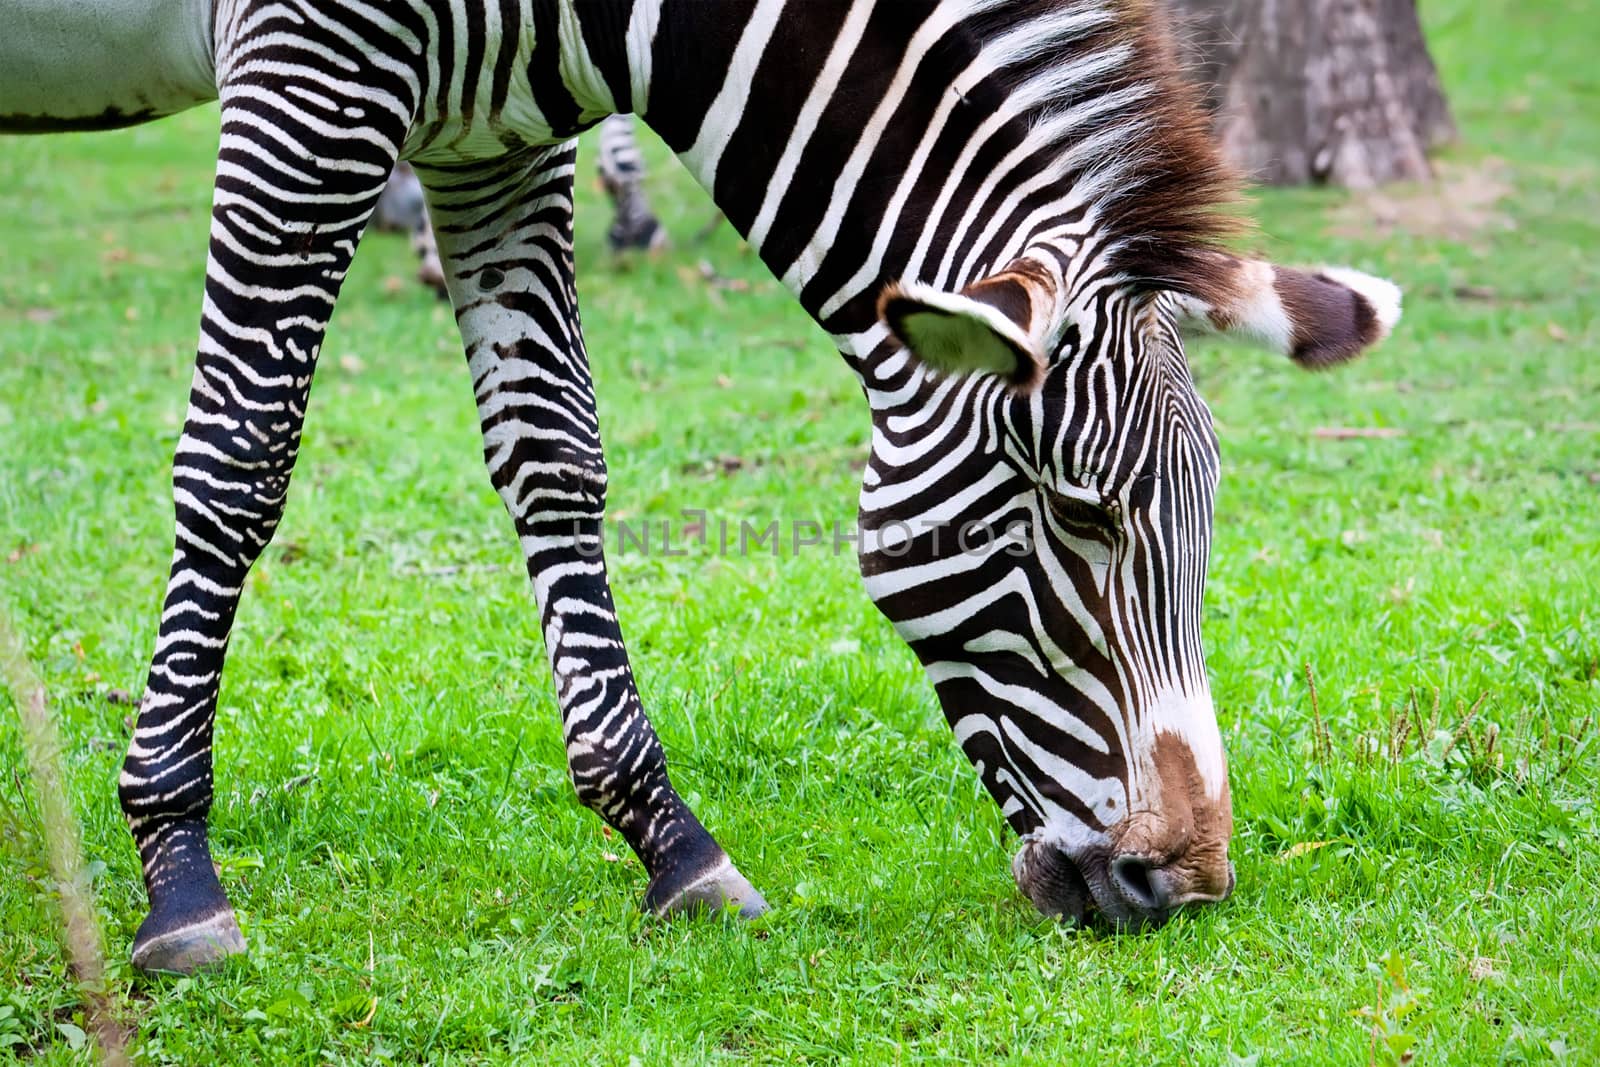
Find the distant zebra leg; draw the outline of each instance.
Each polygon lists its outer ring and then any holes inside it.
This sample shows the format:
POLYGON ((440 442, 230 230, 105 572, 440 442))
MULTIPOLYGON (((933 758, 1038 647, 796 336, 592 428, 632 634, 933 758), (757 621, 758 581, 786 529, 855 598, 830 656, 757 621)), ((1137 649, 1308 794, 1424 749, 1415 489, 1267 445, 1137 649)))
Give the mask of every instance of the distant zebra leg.
POLYGON ((440 299, 448 299, 448 294, 442 265, 430 218, 424 213, 423 218, 413 230, 411 236, 412 251, 418 256, 418 280, 433 289, 440 299))
POLYGON ((635 249, 654 250, 666 245, 667 233, 651 210, 643 189, 645 167, 635 139, 634 120, 630 115, 611 115, 602 122, 599 131, 599 171, 604 188, 613 202, 614 218, 607 234, 608 244, 613 252, 635 249))
POLYGON ((212 865, 206 825, 212 799, 212 731, 218 691, 230 629, 248 571, 269 541, 282 513, 319 347, 342 280, 404 135, 409 102, 373 94, 341 96, 322 78, 313 93, 293 91, 292 75, 273 77, 261 71, 295 69, 295 48, 283 44, 258 48, 248 84, 222 87, 221 137, 201 331, 187 417, 173 464, 176 546, 147 686, 119 783, 119 798, 140 854, 151 909, 134 938, 133 963, 143 969, 186 972, 244 950, 244 942, 212 865))
POLYGON ((434 289, 441 299, 447 297, 443 274, 421 184, 409 164, 400 161, 395 167, 382 193, 373 218, 374 228, 410 235, 413 250, 418 256, 418 280, 434 289))
POLYGON ((395 165, 381 194, 372 218, 372 228, 376 230, 411 234, 426 219, 426 207, 423 189, 410 165, 402 161, 395 165))
POLYGON ((607 475, 573 281, 571 222, 575 148, 571 143, 482 167, 417 169, 426 186, 479 407, 489 476, 513 519, 536 595, 562 717, 570 774, 580 800, 620 831, 651 877, 644 904, 658 913, 728 906, 748 916, 767 907, 670 784, 661 745, 640 703, 609 589, 602 548, 607 475))

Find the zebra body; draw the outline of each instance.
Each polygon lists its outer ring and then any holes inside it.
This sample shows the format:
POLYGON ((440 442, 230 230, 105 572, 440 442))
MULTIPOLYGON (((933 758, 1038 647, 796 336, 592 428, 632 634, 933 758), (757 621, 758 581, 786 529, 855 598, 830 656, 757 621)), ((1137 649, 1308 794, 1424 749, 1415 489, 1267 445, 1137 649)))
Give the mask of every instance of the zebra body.
POLYGON ((98 0, 94 3, 73 3, 68 0, 7 0, 0 12, 5 18, 5 33, 0 36, 0 132, 46 132, 109 129, 140 123, 217 98, 211 20, 212 0, 98 0))
POLYGON ((0 42, 0 132, 72 129, 154 115, 220 95, 222 124, 206 294, 189 414, 174 463, 177 547, 147 688, 120 787, 152 903, 133 950, 137 965, 185 970, 244 948, 206 846, 212 718, 229 629, 244 579, 281 515, 319 344, 356 244, 396 158, 409 158, 425 186, 481 416, 487 465, 528 558, 578 796, 621 832, 651 875, 645 904, 660 913, 717 905, 757 914, 766 905, 674 790, 630 671, 601 556, 606 474, 571 270, 573 136, 614 112, 638 112, 670 146, 834 342, 861 380, 875 427, 861 495, 861 568, 869 593, 924 663, 958 740, 1024 843, 1013 865, 1019 887, 1045 913, 1139 925, 1232 890, 1228 779, 1200 649, 1199 620, 1218 461, 1209 415, 1188 377, 1179 329, 1242 332, 1314 367, 1345 359, 1385 335, 1400 311, 1393 286, 1354 272, 1290 272, 1219 251, 1226 227, 1214 209, 1231 188, 1149 5, 1135 1, 501 0, 218 0, 210 28, 186 0, 157 0, 124 45, 149 66, 96 89, 71 51, 18 68, 34 38, 68 42, 82 9, 70 0, 20 0, 24 34, 0 42), (973 526, 1026 531, 1024 546, 951 536, 973 526))

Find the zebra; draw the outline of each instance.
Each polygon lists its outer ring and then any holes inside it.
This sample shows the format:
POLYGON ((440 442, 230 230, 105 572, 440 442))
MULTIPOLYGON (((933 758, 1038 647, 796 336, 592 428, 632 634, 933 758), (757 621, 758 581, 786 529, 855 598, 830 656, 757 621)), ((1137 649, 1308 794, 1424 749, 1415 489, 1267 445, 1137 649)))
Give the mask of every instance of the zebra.
POLYGON ((1165 23, 1149 0, 500 0, 8 0, 0 57, 0 132, 49 132, 126 126, 220 98, 221 130, 200 336, 188 410, 174 460, 175 550, 148 677, 118 788, 150 902, 131 949, 137 968, 188 971, 246 949, 208 851, 212 731, 220 673, 243 582, 281 517, 323 331, 364 227, 396 159, 409 159, 425 188, 481 418, 486 464, 527 558, 577 797, 623 836, 649 874, 642 905, 659 916, 714 909, 754 917, 768 905, 671 784, 660 742, 641 705, 608 583, 603 550, 607 478, 572 272, 574 136, 612 113, 636 113, 663 139, 836 346, 859 380, 873 426, 859 503, 859 566, 868 594, 921 662, 956 740, 1021 842, 1011 867, 1018 889, 1043 915, 1137 930, 1233 891, 1231 792, 1201 647, 1200 618, 1220 461, 1216 433, 1183 354, 1186 332, 1240 335, 1312 369, 1339 364, 1386 337, 1401 313, 1395 285, 1349 269, 1290 269, 1232 253, 1235 179, 1211 142, 1196 94, 1181 78, 1165 23))
MULTIPOLYGON (((631 116, 611 115, 600 122, 598 142, 598 171, 602 185, 613 205, 613 220, 607 231, 607 243, 614 256, 632 250, 657 251, 667 243, 667 232, 653 212, 644 191, 645 163, 635 138, 631 116)), ((403 161, 397 164, 379 198, 372 220, 373 228, 409 234, 418 260, 418 280, 435 290, 441 298, 448 298, 443 269, 426 209, 425 194, 412 168, 403 161)))

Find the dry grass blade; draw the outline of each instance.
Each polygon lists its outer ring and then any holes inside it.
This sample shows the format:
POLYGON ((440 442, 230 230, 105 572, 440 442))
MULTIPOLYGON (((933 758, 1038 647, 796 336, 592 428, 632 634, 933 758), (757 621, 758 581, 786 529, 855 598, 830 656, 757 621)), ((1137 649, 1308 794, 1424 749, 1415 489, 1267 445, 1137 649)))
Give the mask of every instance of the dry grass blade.
POLYGON ((1320 439, 1337 440, 1368 439, 1391 439, 1407 436, 1404 429, 1389 427, 1316 427, 1312 433, 1313 437, 1320 439))
POLYGON ((1318 840, 1316 841, 1302 841, 1294 844, 1274 857, 1275 862, 1283 863, 1326 847, 1336 842, 1332 840, 1318 840))
POLYGON ((1318 695, 1312 666, 1309 662, 1304 665, 1304 672, 1309 691, 1313 721, 1313 739, 1314 757, 1320 765, 1325 765, 1331 760, 1332 754, 1331 736, 1321 716, 1318 695))
POLYGON ((97 919, 92 888, 83 863, 81 835, 67 795, 60 759, 62 741, 47 703, 45 689, 28 659, 21 640, 4 613, 0 611, 0 663, 20 719, 22 742, 38 801, 45 845, 61 911, 65 945, 84 1000, 89 1033, 93 1036, 104 1064, 127 1065, 127 1030, 109 1011, 105 987, 105 941, 97 919))
POLYGON ((1453 750, 1467 733, 1489 695, 1486 691, 1475 701, 1442 750, 1439 758, 1441 763, 1445 761, 1453 750))

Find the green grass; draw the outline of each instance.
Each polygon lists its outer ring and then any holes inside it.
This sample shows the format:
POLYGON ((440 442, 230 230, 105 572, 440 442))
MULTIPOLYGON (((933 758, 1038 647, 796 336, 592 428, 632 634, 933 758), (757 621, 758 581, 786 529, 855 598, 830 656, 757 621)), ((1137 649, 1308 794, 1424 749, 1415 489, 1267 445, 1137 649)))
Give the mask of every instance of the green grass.
MULTIPOLYGON (((1446 0, 1424 6, 1466 141, 1449 155, 1454 175, 1497 175, 1504 223, 1420 233, 1352 227, 1349 198, 1329 191, 1261 194, 1262 245, 1281 260, 1346 262, 1397 278, 1409 293, 1400 334, 1363 363, 1317 378, 1250 351, 1197 347, 1192 364, 1218 421, 1225 462, 1205 626, 1215 695, 1232 762, 1239 888, 1233 899, 1144 936, 1110 938, 1041 921, 1011 886, 1008 831, 951 740, 919 668, 861 592, 850 551, 782 558, 618 556, 611 570, 640 682, 682 791, 776 908, 758 924, 649 922, 636 913, 642 871, 571 796, 534 612, 509 524, 484 476, 469 384, 448 314, 412 286, 404 241, 368 239, 328 337, 288 516, 243 601, 219 712, 214 846, 252 948, 247 961, 194 979, 144 979, 116 967, 112 993, 148 1062, 549 1062, 861 1061, 1223 1063, 1600 1061, 1600 824, 1594 719, 1600 712, 1600 99, 1583 5, 1446 0), (1333 441, 1314 430, 1392 427, 1404 436, 1333 441), (1320 744, 1303 671, 1314 670, 1328 743, 1320 744)), ((141 689, 172 540, 167 468, 185 402, 203 267, 215 114, 204 112, 118 134, 0 142, 0 603, 26 635, 70 742, 66 760, 113 954, 124 960, 144 899, 113 791, 130 712, 105 694, 141 689)), ((659 152, 651 192, 680 244, 662 260, 613 269, 603 252, 604 206, 586 186, 579 231, 580 284, 612 467, 612 517, 668 517, 695 506, 726 519, 852 521, 869 420, 853 380, 821 336, 727 230, 690 244, 711 208, 659 152), (700 259, 747 288, 707 286, 700 259)), ((67 1064, 77 994, 62 962, 14 715, 6 707, 0 737, 0 1055, 67 1064)), ((1401 193, 1420 217, 1433 196, 1401 193)))

